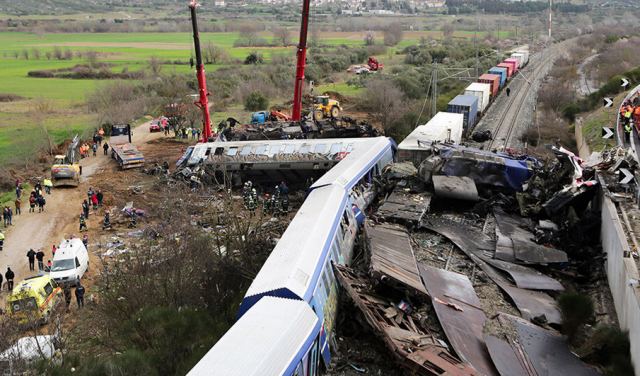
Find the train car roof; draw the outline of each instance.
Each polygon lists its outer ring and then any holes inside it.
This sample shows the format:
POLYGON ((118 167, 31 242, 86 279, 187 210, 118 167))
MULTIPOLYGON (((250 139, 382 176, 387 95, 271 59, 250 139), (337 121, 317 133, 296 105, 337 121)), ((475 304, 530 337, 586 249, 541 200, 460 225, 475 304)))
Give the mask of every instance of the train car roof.
POLYGON ((336 183, 342 186, 350 189, 375 165, 379 156, 394 145, 393 141, 386 137, 378 137, 374 138, 368 138, 369 142, 364 147, 357 148, 315 182, 311 187, 313 189, 336 183))
POLYGON ((190 376, 218 375, 233 376, 277 376, 293 373, 297 364, 311 345, 320 329, 319 319, 306 302, 272 297, 266 297, 258 302, 249 312, 237 321, 206 355, 202 358, 188 374, 190 376))
POLYGON ((328 252, 343 209, 347 199, 346 192, 341 188, 333 185, 314 190, 309 195, 300 208, 248 289, 240 309, 240 315, 250 309, 252 305, 263 296, 276 293, 280 296, 310 301, 315 284, 324 264, 320 261, 328 252))

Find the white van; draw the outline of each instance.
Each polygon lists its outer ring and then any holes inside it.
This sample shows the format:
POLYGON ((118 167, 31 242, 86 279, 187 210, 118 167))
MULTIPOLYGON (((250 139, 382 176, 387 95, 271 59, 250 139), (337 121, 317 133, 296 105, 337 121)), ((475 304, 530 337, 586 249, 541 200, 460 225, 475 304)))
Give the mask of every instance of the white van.
POLYGON ((77 238, 73 238, 64 240, 57 249, 53 260, 50 275, 59 285, 75 285, 88 269, 89 263, 88 253, 81 239, 77 238))

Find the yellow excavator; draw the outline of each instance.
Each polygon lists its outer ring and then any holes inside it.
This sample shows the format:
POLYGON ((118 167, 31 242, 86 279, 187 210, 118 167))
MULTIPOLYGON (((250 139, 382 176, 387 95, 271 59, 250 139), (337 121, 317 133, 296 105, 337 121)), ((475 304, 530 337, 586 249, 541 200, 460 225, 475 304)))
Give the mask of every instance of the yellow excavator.
POLYGON ((313 115, 315 120, 319 121, 325 118, 338 118, 342 109, 338 100, 332 99, 327 95, 322 95, 314 97, 314 110, 313 115))
POLYGON ((65 186, 72 186, 77 187, 80 182, 80 177, 82 170, 79 163, 78 152, 79 137, 76 135, 69 146, 65 155, 56 155, 54 158, 54 163, 51 169, 51 178, 54 187, 65 186))

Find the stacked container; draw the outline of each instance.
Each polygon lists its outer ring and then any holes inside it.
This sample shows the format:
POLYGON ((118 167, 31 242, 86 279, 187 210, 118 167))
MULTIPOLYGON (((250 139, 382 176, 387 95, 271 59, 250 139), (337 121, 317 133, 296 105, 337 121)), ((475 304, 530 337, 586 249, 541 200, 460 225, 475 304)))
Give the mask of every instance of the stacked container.
POLYGON ((491 89, 490 96, 495 98, 495 97, 498 93, 498 91, 500 87, 501 75, 491 74, 483 74, 479 77, 478 82, 483 83, 489 84, 491 89))
POLYGON ((518 63, 520 68, 524 67, 527 63, 527 59, 525 55, 523 53, 517 52, 511 54, 511 58, 514 58, 518 60, 518 63))
POLYGON ((511 64, 513 64, 513 74, 515 74, 518 70, 519 66, 518 64, 518 60, 514 58, 509 58, 504 60, 504 63, 511 64))
POLYGON ((514 64, 508 64, 503 62, 503 63, 498 64, 497 67, 507 69, 507 79, 511 78, 514 72, 513 67, 514 69, 514 64))
POLYGON ((478 109, 478 98, 473 95, 458 95, 448 103, 447 112, 456 113, 460 113, 464 115, 464 119, 463 126, 465 131, 466 131, 475 125, 477 117, 478 109))
POLYGON ((494 74, 500 76, 500 87, 504 86, 507 80, 507 68, 501 67, 499 67, 495 66, 497 67, 493 67, 489 70, 489 74, 494 74))
POLYGON ((490 97, 491 89, 490 85, 486 83, 471 83, 465 90, 464 95, 472 95, 478 97, 478 113, 483 113, 488 106, 490 101, 490 97))

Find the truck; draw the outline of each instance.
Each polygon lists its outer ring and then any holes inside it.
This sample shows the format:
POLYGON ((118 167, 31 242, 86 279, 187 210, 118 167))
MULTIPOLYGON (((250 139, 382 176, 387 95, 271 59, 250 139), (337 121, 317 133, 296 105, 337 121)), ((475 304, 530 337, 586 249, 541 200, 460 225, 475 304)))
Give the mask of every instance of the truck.
POLYGON ((144 166, 144 156, 133 144, 131 140, 132 133, 130 124, 124 125, 112 125, 111 130, 110 144, 111 146, 111 155, 117 162, 122 169, 128 169, 140 167, 144 166))
POLYGON ((51 179, 54 187, 65 186, 69 186, 78 187, 80 180, 80 176, 82 171, 79 163, 78 152, 79 137, 76 135, 68 147, 65 155, 54 155, 54 162, 51 168, 51 179))

